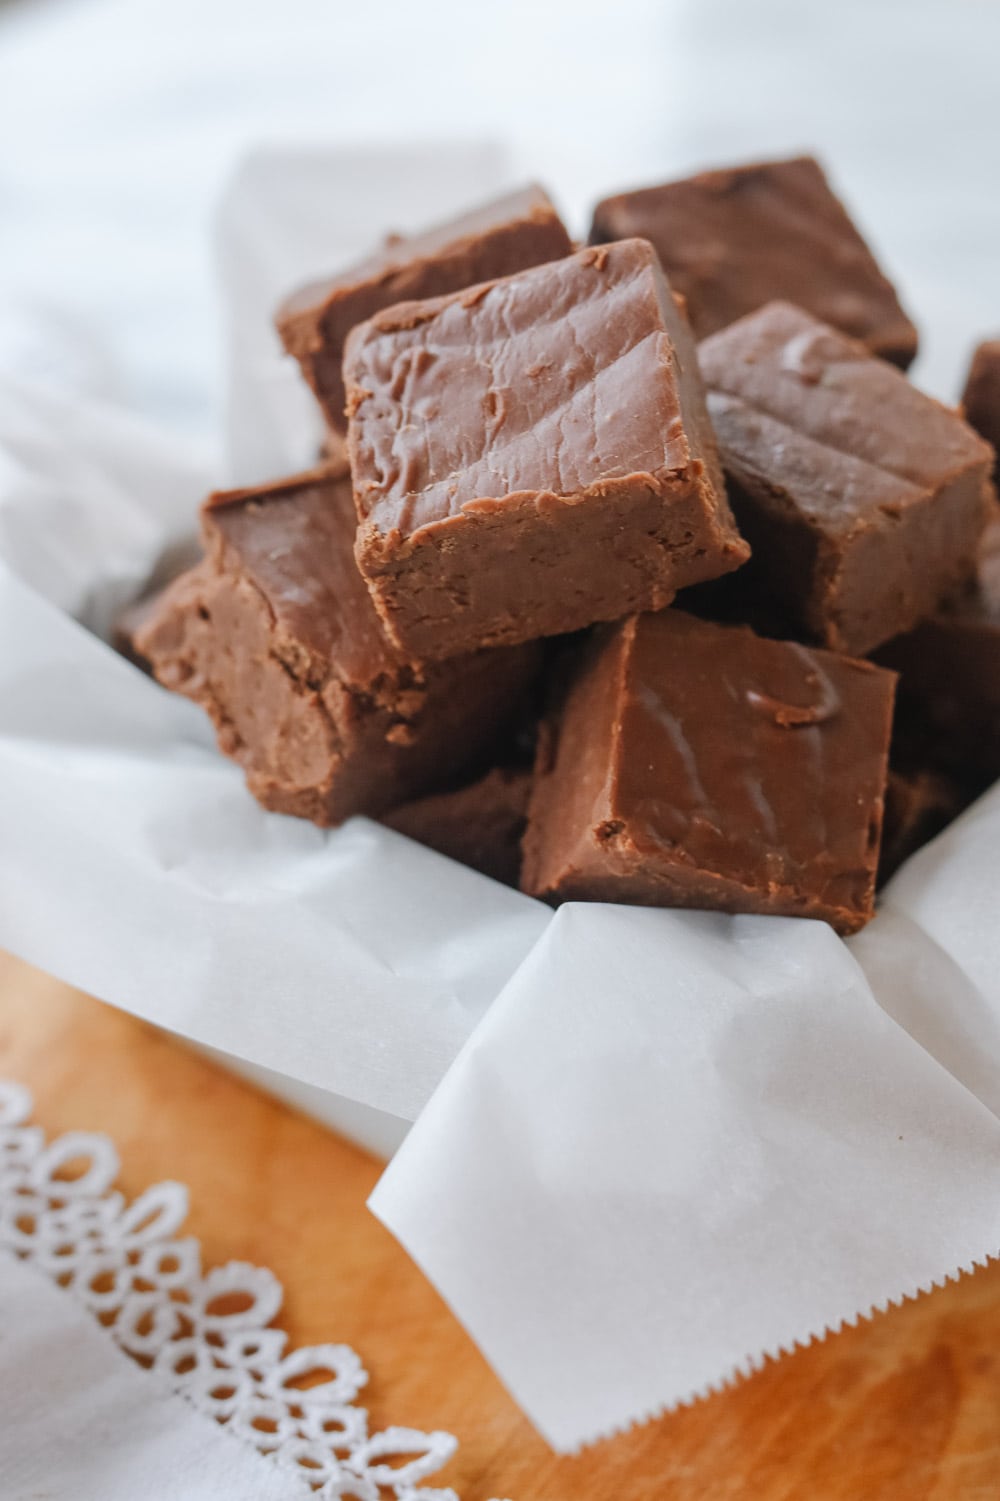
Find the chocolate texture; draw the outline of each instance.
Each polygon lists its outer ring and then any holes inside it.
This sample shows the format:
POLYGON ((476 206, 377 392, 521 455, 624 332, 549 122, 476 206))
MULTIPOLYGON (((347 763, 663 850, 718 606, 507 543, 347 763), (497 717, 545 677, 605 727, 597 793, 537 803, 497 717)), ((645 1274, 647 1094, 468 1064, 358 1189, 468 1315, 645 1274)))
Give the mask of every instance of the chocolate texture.
POLYGON ((485 280, 506 275, 571 253, 572 243, 552 203, 542 189, 533 186, 484 205, 481 209, 412 237, 391 236, 377 254, 335 277, 303 287, 284 302, 276 314, 276 326, 287 352, 296 357, 330 424, 335 431, 346 431, 345 394, 341 368, 346 337, 352 327, 395 303, 443 295, 485 280))
POLYGON ((401 646, 425 659, 556 634, 669 603, 677 588, 731 571, 749 555, 729 513, 691 336, 648 244, 631 241, 593 249, 451 297, 392 308, 351 332, 344 363, 351 411, 348 442, 359 520, 357 558, 388 631, 401 646))
POLYGON ((977 791, 1000 776, 1000 522, 993 521, 982 538, 974 581, 937 613, 906 634, 886 644, 876 655, 876 660, 899 673, 899 716, 902 732, 923 747, 931 763, 974 782, 977 791))
POLYGON ((172 546, 160 559, 142 594, 124 607, 114 620, 110 642, 115 650, 127 658, 144 672, 151 672, 150 663, 137 647, 137 638, 158 611, 160 602, 166 590, 176 579, 192 570, 202 559, 202 549, 196 540, 188 539, 172 546))
POLYGON ((530 770, 494 768, 472 784, 406 803, 383 818, 387 826, 428 847, 505 884, 518 887, 521 861, 521 841, 525 828, 532 777, 530 770))
POLYGON ((339 472, 347 467, 347 460, 346 439, 344 435, 331 427, 327 427, 321 440, 317 457, 317 466, 325 468, 331 468, 339 472))
POLYGON ((982 342, 974 352, 962 398, 962 405, 969 423, 991 446, 997 456, 995 463, 995 476, 1000 477, 1000 338, 982 342))
POLYGON ((154 615, 138 632, 135 643, 163 684, 196 700, 214 720, 221 749, 242 764, 251 791, 265 807, 331 826, 354 813, 378 814, 406 799, 442 786, 487 754, 519 705, 536 669, 538 655, 534 646, 468 656, 428 669, 410 660, 388 641, 353 560, 354 510, 347 473, 319 470, 274 485, 213 495, 202 510, 205 562, 168 589, 154 615))
POLYGON ((891 767, 887 784, 884 825, 878 870, 878 884, 883 885, 912 854, 939 834, 958 815, 967 800, 959 784, 941 772, 926 768, 906 771, 891 767))
POLYGON ((565 703, 541 737, 524 847, 522 890, 551 901, 592 900, 809 917, 827 920, 841 933, 855 932, 872 916, 893 700, 894 676, 865 662, 755 636, 748 628, 722 626, 671 610, 630 618, 598 633, 584 656, 565 703))
POLYGON ((734 513, 754 555, 739 581, 739 591, 784 616, 790 633, 854 655, 865 654, 930 614, 970 575, 992 498, 990 450, 957 413, 920 392, 891 365, 870 355, 865 347, 787 303, 772 303, 701 343, 699 356, 734 513))
POLYGON ((685 297, 694 334, 701 340, 775 298, 795 303, 825 322, 863 341, 871 351, 906 369, 917 351, 917 332, 900 305, 897 295, 814 158, 802 157, 705 172, 683 180, 609 197, 595 207, 590 242, 600 243, 638 235, 653 243, 673 288, 685 297))
POLYGON ((138 648, 137 639, 159 612, 165 590, 150 591, 123 609, 115 621, 111 642, 115 650, 127 658, 144 672, 152 671, 148 658, 138 648))

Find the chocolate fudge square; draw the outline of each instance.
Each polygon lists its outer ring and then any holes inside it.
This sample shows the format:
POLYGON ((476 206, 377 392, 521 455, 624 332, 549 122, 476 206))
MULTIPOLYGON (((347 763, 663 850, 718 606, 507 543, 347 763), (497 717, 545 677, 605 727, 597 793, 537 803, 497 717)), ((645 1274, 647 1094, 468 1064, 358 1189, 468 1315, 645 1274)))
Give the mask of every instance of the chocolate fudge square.
POLYGON ((530 770, 496 767, 468 785, 409 802, 389 813, 382 820, 388 827, 499 882, 517 887, 521 863, 521 841, 525 829, 532 778, 530 770))
POLYGON ((669 610, 630 618, 597 634, 568 693, 564 708, 542 735, 524 845, 522 890, 549 901, 590 900, 824 919, 845 935, 858 929, 872 917, 893 702, 894 676, 868 663, 754 635, 748 628, 723 626, 669 610))
POLYGON ((348 443, 359 521, 357 559, 388 631, 400 646, 425 659, 563 633, 634 611, 664 607, 679 587, 726 573, 749 555, 729 512, 691 337, 648 244, 635 240, 595 249, 451 297, 392 308, 351 332, 344 364, 351 410, 348 443))
POLYGON ((1000 478, 1000 338, 982 342, 974 352, 962 398, 962 405, 969 423, 991 446, 998 457, 995 463, 995 474, 1000 478))
POLYGON ((408 659, 389 644, 352 558, 355 521, 349 475, 323 470, 257 489, 218 493, 202 509, 205 562, 173 584, 136 637, 136 647, 162 684, 195 700, 212 716, 221 749, 242 764, 251 793, 267 808, 333 826, 354 813, 379 814, 404 800, 438 788, 488 755, 533 677, 538 656, 533 646, 468 656, 428 669, 408 659))
POLYGON ((935 765, 972 782, 976 791, 1000 777, 1000 522, 992 522, 983 536, 974 580, 937 613, 910 632, 888 643, 876 655, 876 660, 899 673, 899 719, 907 734, 923 746, 935 765))
POLYGON ((156 590, 145 594, 122 610, 115 621, 111 641, 113 648, 144 672, 151 672, 151 666, 148 660, 137 648, 137 638, 145 631, 152 620, 158 615, 165 590, 156 590))
POLYGON ((834 194, 818 162, 807 156, 700 173, 687 179, 614 196, 596 205, 591 233, 592 244, 640 235, 653 243, 673 288, 686 298, 691 325, 700 340, 768 302, 779 298, 799 305, 831 325, 863 341, 872 352, 906 369, 917 353, 917 332, 843 205, 834 194))
POLYGON ((532 186, 489 203, 467 215, 411 237, 392 236, 378 253, 334 278, 307 285, 288 298, 277 311, 275 322, 286 351, 297 359, 333 430, 346 431, 345 394, 341 368, 346 337, 352 327, 392 304, 451 293, 479 282, 506 275, 569 254, 574 247, 553 205, 541 188, 532 186))
POLYGON ((956 412, 921 393, 893 366, 870 355, 865 347, 787 303, 772 303, 701 343, 699 357, 734 514, 754 554, 740 581, 741 589, 787 617, 790 632, 851 655, 864 655, 929 614, 972 572, 991 497, 991 451, 956 412))

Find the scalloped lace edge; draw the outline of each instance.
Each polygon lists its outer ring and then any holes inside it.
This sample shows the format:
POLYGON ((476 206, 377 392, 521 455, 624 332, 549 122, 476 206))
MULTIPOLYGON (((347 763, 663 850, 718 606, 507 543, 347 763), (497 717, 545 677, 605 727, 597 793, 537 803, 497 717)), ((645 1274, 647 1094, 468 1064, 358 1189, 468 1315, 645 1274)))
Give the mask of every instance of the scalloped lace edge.
POLYGON ((283 1303, 283 1287, 269 1270, 237 1262, 203 1271, 198 1241, 177 1236, 188 1214, 188 1188, 174 1181, 155 1184, 130 1203, 114 1187, 120 1165, 116 1149, 107 1135, 71 1131, 49 1142, 41 1128, 31 1123, 31 1092, 16 1082, 0 1080, 0 1248, 34 1266, 83 1304, 124 1352, 163 1378, 168 1388, 269 1460, 305 1481, 320 1501, 459 1501, 454 1490, 424 1486, 454 1455, 458 1445, 451 1433, 392 1427, 370 1434, 367 1410, 356 1401, 369 1378, 357 1354, 347 1345, 325 1344, 288 1350, 286 1333, 271 1326, 283 1303))

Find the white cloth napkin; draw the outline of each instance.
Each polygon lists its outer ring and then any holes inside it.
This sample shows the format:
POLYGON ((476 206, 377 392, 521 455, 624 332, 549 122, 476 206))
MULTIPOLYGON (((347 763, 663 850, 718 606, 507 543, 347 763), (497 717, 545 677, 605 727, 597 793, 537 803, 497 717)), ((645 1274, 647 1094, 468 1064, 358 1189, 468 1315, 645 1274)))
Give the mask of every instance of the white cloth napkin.
POLYGON ((120 1352, 94 1318, 40 1272, 0 1250, 0 1492, 6 1501, 206 1501, 308 1501, 313 1493, 306 1483, 261 1456, 175 1395, 157 1378, 120 1352))
POLYGON ((282 1308, 283 1288, 270 1270, 238 1261, 205 1268, 197 1240, 182 1233, 189 1200, 184 1185, 169 1180, 149 1187, 131 1203, 114 1186, 119 1156, 107 1136, 74 1130, 47 1142, 43 1128, 30 1122, 31 1096, 17 1081, 0 1079, 0 1472, 3 1500, 134 1501, 141 1496, 218 1501, 234 1495, 262 1501, 311 1496, 314 1501, 459 1501, 452 1489, 422 1485, 448 1464, 457 1446, 452 1434, 394 1426, 373 1431, 363 1402, 368 1376, 355 1350, 333 1342, 289 1348, 286 1334, 272 1323, 282 1308))

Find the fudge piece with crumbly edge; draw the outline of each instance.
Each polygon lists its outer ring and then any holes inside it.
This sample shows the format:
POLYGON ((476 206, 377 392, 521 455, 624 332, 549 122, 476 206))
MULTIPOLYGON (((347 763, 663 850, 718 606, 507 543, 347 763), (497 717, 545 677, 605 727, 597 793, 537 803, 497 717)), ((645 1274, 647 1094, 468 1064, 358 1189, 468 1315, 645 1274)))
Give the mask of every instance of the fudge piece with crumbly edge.
POLYGON ((396 804, 440 787, 489 754, 534 678, 539 658, 534 646, 475 654, 428 668, 408 658, 388 641, 353 561, 354 509, 347 471, 318 470, 273 485, 215 494, 202 509, 206 560, 171 586, 134 636, 135 647, 164 685, 196 700, 213 719, 221 749, 242 764, 252 794, 266 807, 331 826, 356 813, 378 815, 396 804))

